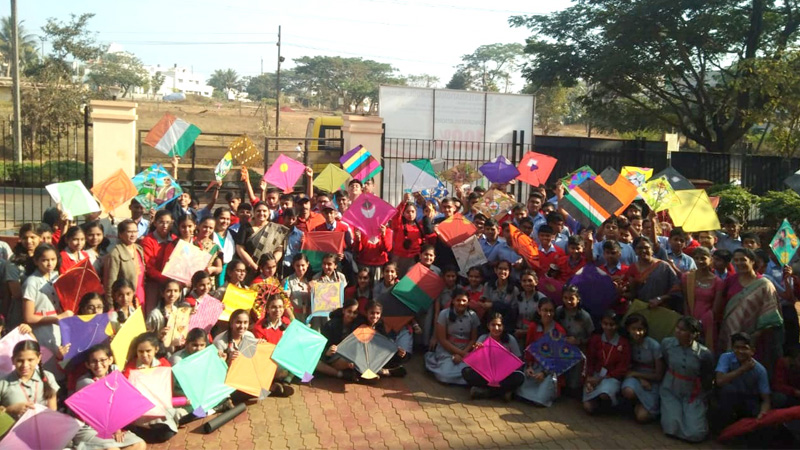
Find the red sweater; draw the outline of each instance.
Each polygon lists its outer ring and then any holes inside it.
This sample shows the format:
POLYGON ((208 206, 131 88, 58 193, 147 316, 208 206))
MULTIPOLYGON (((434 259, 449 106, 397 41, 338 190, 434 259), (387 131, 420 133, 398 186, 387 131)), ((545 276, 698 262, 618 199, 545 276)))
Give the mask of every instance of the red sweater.
MULTIPOLYGON (((136 365, 136 356, 132 360, 128 361, 123 370, 123 375, 128 379, 132 370, 137 370, 136 365)), ((172 367, 168 360, 162 357, 163 358, 158 358, 159 363, 159 367, 172 367)), ((153 367, 155 366, 150 366, 153 367)))
POLYGON ((80 252, 80 257, 78 261, 74 261, 68 255, 66 250, 60 252, 61 264, 59 268, 59 273, 63 275, 66 271, 73 267, 83 260, 89 257, 87 253, 83 251, 80 252))
POLYGON ((537 274, 540 278, 546 275, 550 269, 550 264, 554 264, 560 269, 560 275, 557 279, 562 279, 564 275, 568 273, 568 269, 566 265, 566 261, 567 257, 564 251, 560 248, 552 244, 554 251, 546 253, 539 247, 539 259, 540 265, 537 274))
MULTIPOLYGON (((165 249, 170 242, 159 243, 152 232, 140 239, 139 243, 143 250, 145 262, 145 274, 148 281, 153 281, 159 283, 163 283, 170 280, 161 274, 166 260, 163 258, 165 249)), ((174 241, 175 235, 170 235, 169 241, 174 241)))
POLYGON ((435 244, 437 236, 435 232, 428 235, 423 234, 423 229, 422 225, 416 222, 410 223, 403 223, 403 219, 402 214, 405 207, 405 203, 401 203, 398 207, 398 212, 392 219, 390 226, 393 236, 392 253, 400 257, 409 258, 415 257, 420 253, 421 247, 424 243, 435 244), (405 239, 409 239, 410 243, 409 249, 403 246, 405 239))
POLYGON ((605 367, 607 371, 606 377, 622 379, 629 370, 631 356, 630 347, 627 339, 620 335, 617 346, 602 341, 602 334, 593 334, 589 340, 586 353, 586 373, 588 377, 592 376, 605 367))
POLYGON ((267 326, 269 320, 268 315, 254 325, 252 332, 256 338, 263 339, 270 343, 277 345, 282 336, 285 329, 291 322, 285 315, 281 317, 281 321, 284 326, 283 329, 274 329, 267 326))
POLYGON ((358 264, 369 266, 382 266, 389 261, 389 253, 391 253, 393 248, 393 231, 387 228, 385 235, 379 236, 378 242, 374 243, 369 242, 369 239, 364 236, 359 237, 360 233, 354 235, 353 249, 356 254, 356 260, 358 264))

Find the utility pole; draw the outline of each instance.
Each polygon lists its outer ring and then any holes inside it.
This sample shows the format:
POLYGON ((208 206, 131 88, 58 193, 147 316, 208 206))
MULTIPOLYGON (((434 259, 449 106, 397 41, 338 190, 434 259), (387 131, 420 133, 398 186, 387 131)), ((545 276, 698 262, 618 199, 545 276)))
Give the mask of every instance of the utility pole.
POLYGON ((22 144, 20 96, 19 61, 19 42, 18 33, 17 0, 11 0, 12 41, 12 79, 13 113, 13 137, 15 161, 21 164, 22 160, 22 144))
MULTIPOLYGON (((285 60, 281 55, 281 26, 279 25, 277 45, 278 49, 277 67, 276 76, 276 107, 275 136, 279 138, 280 110, 280 95, 281 91, 280 80, 280 71, 281 63, 285 60)), ((276 151, 278 147, 278 142, 276 139, 276 151)))

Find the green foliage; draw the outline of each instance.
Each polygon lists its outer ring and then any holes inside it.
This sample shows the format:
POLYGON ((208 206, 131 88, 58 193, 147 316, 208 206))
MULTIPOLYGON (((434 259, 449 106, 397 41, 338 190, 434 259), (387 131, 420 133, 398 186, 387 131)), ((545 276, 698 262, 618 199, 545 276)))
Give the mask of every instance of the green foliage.
POLYGON ((800 223, 800 196, 792 190, 788 189, 784 191, 769 191, 760 198, 759 206, 767 225, 776 226, 786 217, 792 223, 800 223))
POLYGON ((244 81, 246 85, 246 91, 250 100, 256 101, 270 98, 274 100, 276 95, 277 90, 276 77, 274 73, 266 73, 252 77, 245 77, 244 81))
POLYGON ((156 71, 151 77, 149 82, 150 88, 153 94, 156 95, 163 85, 167 77, 160 71, 156 71))
MULTIPOLYGON (((20 71, 23 72, 27 68, 34 66, 39 63, 39 55, 37 51, 38 40, 36 36, 28 33, 23 24, 23 20, 18 25, 18 38, 20 62, 20 71)), ((12 34, 13 26, 10 16, 3 17, 0 23, 0 56, 5 67, 5 76, 9 77, 11 72, 12 34)))
POLYGON ((446 85, 446 89, 463 90, 467 90, 470 83, 467 75, 463 71, 457 70, 453 75, 450 80, 446 85))
POLYGON ((240 79, 238 73, 234 70, 229 68, 225 70, 216 70, 207 81, 208 85, 213 87, 215 90, 215 95, 218 91, 225 94, 226 94, 223 98, 227 98, 227 94, 231 92, 235 90, 238 91, 243 89, 243 80, 240 79))
POLYGON ((89 66, 91 70, 87 76, 89 82, 92 88, 96 91, 102 92, 107 91, 112 88, 118 88, 121 92, 120 98, 126 97, 130 89, 134 87, 143 87, 149 83, 148 73, 144 68, 141 61, 136 57, 127 53, 107 53, 89 66))
POLYGON ((524 45, 517 43, 510 43, 506 44, 497 43, 478 47, 473 53, 462 56, 462 64, 457 66, 457 73, 461 74, 461 80, 468 90, 473 90, 487 92, 508 92, 510 84, 509 79, 512 73, 518 69, 518 61, 523 57, 524 45))
POLYGON ((661 141, 663 137, 663 131, 650 129, 643 129, 639 130, 629 131, 619 133, 619 139, 627 140, 631 140, 644 139, 650 141, 661 141))
MULTIPOLYGON (((43 187, 52 183, 67 181, 78 179, 83 180, 85 167, 82 161, 69 160, 57 161, 49 160, 51 161, 18 163, 8 162, 0 162, 0 184, 8 186, 21 187, 43 187)), ((91 186, 92 167, 90 163, 88 170, 90 179, 88 180, 91 186)))
MULTIPOLYGON (((288 84, 293 91, 302 93, 299 97, 335 109, 343 109, 349 111, 351 106, 359 107, 367 101, 373 106, 377 104, 380 84, 395 84, 398 80, 395 74, 396 70, 391 65, 361 58, 349 58, 322 56, 306 57, 294 59, 296 66, 288 84)), ((283 85, 283 72, 281 82, 283 85)))
POLYGON ((717 210, 719 217, 735 216, 744 224, 752 205, 758 204, 759 198, 757 195, 753 194, 746 188, 729 184, 711 186, 708 190, 709 196, 716 196, 720 197, 720 202, 717 210))
POLYGON ((548 87, 535 87, 528 84, 521 92, 525 94, 532 94, 536 96, 535 124, 540 127, 544 135, 549 135, 558 131, 564 123, 569 110, 568 101, 569 89, 559 85, 548 87))

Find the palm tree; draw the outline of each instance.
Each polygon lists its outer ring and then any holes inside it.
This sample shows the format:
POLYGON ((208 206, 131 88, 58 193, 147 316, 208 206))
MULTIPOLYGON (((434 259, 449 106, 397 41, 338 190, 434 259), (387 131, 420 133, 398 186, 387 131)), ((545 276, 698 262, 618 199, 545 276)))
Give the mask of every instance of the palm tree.
MULTIPOLYGON (((37 45, 37 36, 27 33, 21 22, 18 27, 19 37, 19 45, 20 67, 21 72, 27 66, 33 65, 38 62, 37 45)), ((5 77, 10 76, 12 57, 12 36, 13 24, 10 17, 3 17, 0 21, 0 55, 5 66, 5 77)))
POLYGON ((239 75, 232 69, 221 70, 217 69, 207 81, 208 85, 214 87, 216 90, 228 93, 234 90, 241 90, 242 86, 242 80, 239 79, 239 75))

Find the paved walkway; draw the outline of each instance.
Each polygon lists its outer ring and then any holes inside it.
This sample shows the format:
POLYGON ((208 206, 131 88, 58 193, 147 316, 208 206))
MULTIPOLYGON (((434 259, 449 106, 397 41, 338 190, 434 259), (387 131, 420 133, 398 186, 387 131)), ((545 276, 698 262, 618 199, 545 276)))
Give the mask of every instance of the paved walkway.
POLYGON ((213 433, 206 435, 201 432, 203 421, 194 422, 165 444, 153 445, 149 449, 284 449, 405 449, 548 448, 580 449, 641 448, 723 448, 715 442, 692 445, 666 437, 657 424, 639 425, 630 418, 616 416, 590 417, 583 412, 577 399, 561 398, 552 408, 540 408, 516 400, 506 403, 502 399, 470 401, 467 388, 443 386, 422 370, 422 357, 416 356, 409 365, 409 375, 403 379, 381 379, 374 385, 353 384, 322 377, 296 389, 295 395, 287 399, 270 398, 249 406, 246 412, 213 433))

